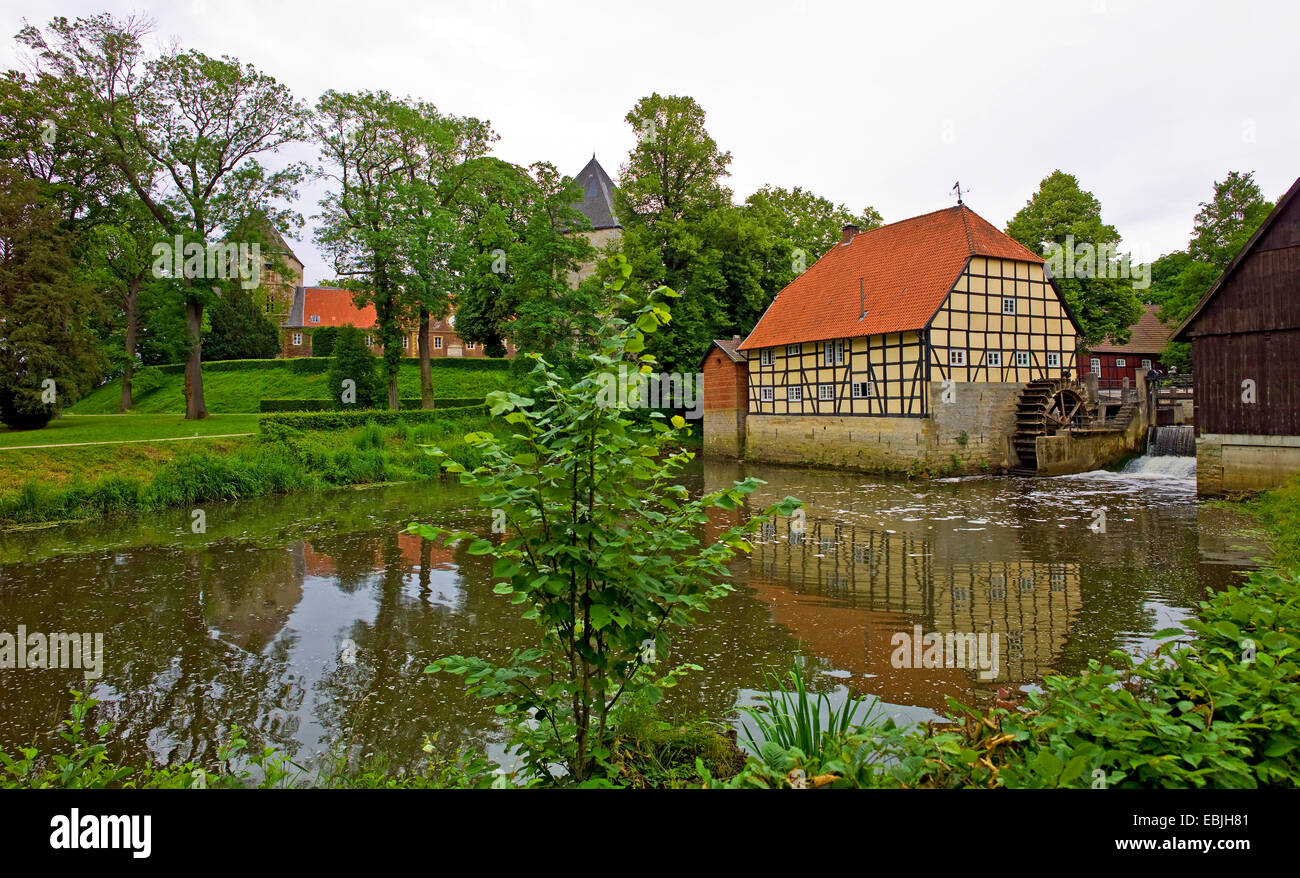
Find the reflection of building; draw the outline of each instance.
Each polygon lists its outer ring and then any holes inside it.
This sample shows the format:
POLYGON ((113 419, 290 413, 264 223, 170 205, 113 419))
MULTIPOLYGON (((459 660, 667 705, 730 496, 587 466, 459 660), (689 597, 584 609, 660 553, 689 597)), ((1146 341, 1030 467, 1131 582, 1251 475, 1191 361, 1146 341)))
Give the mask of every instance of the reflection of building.
MULTIPOLYGON (((453 550, 439 545, 414 534, 401 533, 396 536, 401 558, 415 569, 422 566, 422 552, 427 555, 429 568, 436 570, 457 570, 453 550)), ((323 577, 331 576, 337 572, 337 563, 334 555, 320 552, 308 542, 301 543, 304 569, 308 575, 323 577)), ((370 568, 375 573, 387 568, 382 544, 376 544, 372 551, 373 562, 370 568)))
POLYGON ((877 677, 866 688, 888 701, 942 708, 944 691, 961 680, 965 689, 978 682, 976 670, 894 668, 890 663, 890 640, 894 633, 911 632, 913 624, 940 634, 999 634, 1000 646, 998 682, 1023 682, 1052 672, 1081 604, 1079 565, 1072 563, 1042 562, 1008 557, 983 558, 963 553, 963 560, 947 560, 951 555, 936 551, 935 535, 900 533, 808 517, 801 534, 796 519, 780 518, 762 527, 751 562, 749 581, 779 620, 813 649, 845 670, 877 677), (846 643, 859 653, 856 661, 845 663, 846 643), (938 701, 922 700, 927 693, 938 701))

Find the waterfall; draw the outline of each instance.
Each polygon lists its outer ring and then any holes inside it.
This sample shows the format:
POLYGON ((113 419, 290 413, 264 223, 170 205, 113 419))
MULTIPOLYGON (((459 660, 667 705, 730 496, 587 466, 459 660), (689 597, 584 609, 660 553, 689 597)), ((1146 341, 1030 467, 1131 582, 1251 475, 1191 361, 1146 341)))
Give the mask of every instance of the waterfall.
POLYGON ((1149 428, 1146 454, 1129 462, 1122 470, 1122 474, 1151 478, 1195 479, 1196 467, 1194 426, 1154 426, 1149 428))
POLYGON ((1153 426, 1148 430, 1147 455, 1154 457, 1165 456, 1194 457, 1196 453, 1194 427, 1190 426, 1153 426))

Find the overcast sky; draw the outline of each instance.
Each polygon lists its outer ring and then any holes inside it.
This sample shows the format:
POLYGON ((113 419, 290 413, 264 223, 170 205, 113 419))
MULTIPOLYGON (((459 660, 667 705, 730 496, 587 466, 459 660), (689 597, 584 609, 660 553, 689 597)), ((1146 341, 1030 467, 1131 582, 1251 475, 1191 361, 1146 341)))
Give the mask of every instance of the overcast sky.
MULTIPOLYGON (((1044 176, 1058 168, 1074 174, 1101 200, 1104 220, 1118 226, 1127 247, 1143 260, 1186 246, 1195 209, 1229 170, 1253 170, 1267 197, 1277 199, 1300 174, 1300 78, 1294 44, 1300 25, 1300 5, 1291 0, 1270 2, 1161 3, 1132 0, 1051 0, 1047 2, 707 2, 512 2, 304 2, 201 0, 167 3, 0 0, 0 20, 12 36, 25 18, 42 25, 52 15, 145 12, 157 20, 157 38, 254 63, 311 103, 326 90, 382 89, 432 100, 443 111, 489 119, 500 136, 494 153, 517 164, 549 159, 564 173, 575 174, 594 152, 615 179, 636 139, 623 117, 639 97, 652 93, 691 95, 704 107, 711 135, 734 157, 728 182, 739 201, 762 185, 802 186, 857 210, 872 204, 889 222, 949 206, 953 182, 961 180, 968 205, 1000 228, 1026 202, 1044 176)), ((310 283, 334 275, 310 240, 319 189, 310 188, 297 206, 309 225, 294 243, 310 283)), ((2 60, 6 68, 17 65, 13 41, 6 40, 2 60)))

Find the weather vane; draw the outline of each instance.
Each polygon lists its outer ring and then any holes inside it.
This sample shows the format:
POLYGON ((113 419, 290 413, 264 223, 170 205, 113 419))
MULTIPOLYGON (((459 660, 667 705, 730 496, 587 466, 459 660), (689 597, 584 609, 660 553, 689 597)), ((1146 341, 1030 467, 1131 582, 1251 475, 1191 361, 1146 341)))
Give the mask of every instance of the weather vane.
POLYGON ((958 180, 954 185, 950 193, 955 191, 957 195, 957 201, 958 205, 963 204, 962 189, 958 180))

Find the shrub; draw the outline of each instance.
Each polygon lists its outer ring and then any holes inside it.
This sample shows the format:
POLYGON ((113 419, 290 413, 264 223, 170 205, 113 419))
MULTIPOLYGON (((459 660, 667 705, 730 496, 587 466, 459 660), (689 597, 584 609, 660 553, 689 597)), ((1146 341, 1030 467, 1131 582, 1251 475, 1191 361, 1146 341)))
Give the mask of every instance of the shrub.
MULTIPOLYGON (((518 650, 501 665, 477 657, 447 656, 426 668, 465 676, 470 692, 498 701, 532 779, 556 784, 555 764, 564 765, 567 783, 608 786, 618 711, 624 699, 654 704, 690 665, 661 673, 651 671, 657 655, 667 653, 670 633, 729 590, 727 560, 751 547, 744 536, 758 528, 771 512, 757 514, 744 523, 701 539, 709 508, 735 509, 760 483, 754 478, 694 499, 676 480, 693 454, 672 450, 686 421, 637 423, 596 392, 611 364, 627 363, 630 374, 653 361, 645 355, 645 336, 670 320, 669 310, 656 295, 642 304, 623 297, 636 314, 634 325, 606 313, 610 330, 598 353, 585 355, 587 374, 572 382, 557 374, 540 355, 532 354, 537 399, 503 391, 490 394, 491 413, 513 426, 514 436, 503 440, 482 431, 465 436, 485 461, 471 469, 462 462, 447 462, 446 470, 461 473, 462 483, 480 488, 485 520, 503 520, 506 532, 500 542, 440 527, 412 524, 409 531, 448 543, 465 540, 467 553, 494 557, 495 592, 507 597, 537 629, 536 645, 518 650)), ((788 514, 798 503, 789 497, 780 507, 788 514)))
MULTIPOLYGON (((259 404, 261 413, 328 411, 338 407, 335 401, 330 399, 262 399, 259 404)), ((449 397, 434 400, 437 408, 455 408, 484 405, 485 397, 449 397)), ((417 398, 402 398, 399 405, 402 410, 420 409, 423 400, 417 398)), ((385 401, 380 399, 381 404, 385 401)))
POLYGON ((333 345, 333 356, 329 371, 328 384, 337 407, 345 410, 374 408, 386 402, 384 387, 377 373, 377 361, 365 344, 362 332, 351 326, 340 327, 333 345), (354 381, 350 401, 343 401, 344 381, 354 381))

